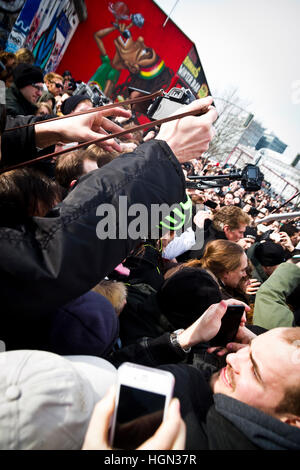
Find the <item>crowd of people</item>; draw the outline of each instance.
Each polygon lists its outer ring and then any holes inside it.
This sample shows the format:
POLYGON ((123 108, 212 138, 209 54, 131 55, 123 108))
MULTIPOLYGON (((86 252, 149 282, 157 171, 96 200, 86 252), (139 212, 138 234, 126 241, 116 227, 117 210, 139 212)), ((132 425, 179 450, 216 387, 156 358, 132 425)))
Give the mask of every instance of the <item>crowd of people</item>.
POLYGON ((43 74, 30 51, 23 49, 14 54, 0 51, 2 95, 1 114, 0 220, 2 300, 0 370, 0 449, 110 449, 108 431, 114 407, 117 368, 127 361, 171 372, 175 378, 174 396, 166 418, 153 436, 139 448, 165 450, 265 449, 300 450, 300 219, 293 201, 286 202, 263 182, 260 190, 247 192, 239 179, 224 186, 196 189, 188 184, 190 176, 230 175, 234 168, 220 164, 206 156, 217 114, 210 96, 186 105, 186 110, 209 109, 205 113, 162 124, 156 131, 130 132, 135 124, 130 107, 105 108, 106 98, 101 90, 95 94, 89 85, 73 78, 71 72, 43 74), (146 208, 148 216, 147 234, 138 238, 118 232, 124 212, 119 200, 126 197, 127 227, 135 220, 129 209, 139 204, 146 208), (235 337, 228 344, 215 346, 214 341, 229 305, 243 305, 244 313, 235 337), (124 137, 77 148, 77 143, 88 142, 124 130, 129 131, 124 137), (156 224, 151 215, 152 207, 166 204, 172 210, 156 224), (80 114, 99 105, 97 112, 80 114), (176 216, 186 223, 176 225, 176 216))

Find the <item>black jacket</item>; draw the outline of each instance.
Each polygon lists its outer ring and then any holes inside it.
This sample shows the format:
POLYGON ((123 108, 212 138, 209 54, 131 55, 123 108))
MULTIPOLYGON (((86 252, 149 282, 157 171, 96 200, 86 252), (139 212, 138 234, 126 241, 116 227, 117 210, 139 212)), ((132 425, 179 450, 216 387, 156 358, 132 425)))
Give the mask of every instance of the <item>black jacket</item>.
POLYGON ((37 149, 35 143, 35 133, 34 126, 24 127, 23 128, 10 131, 9 129, 30 124, 39 120, 37 116, 21 116, 15 117, 7 116, 6 123, 6 128, 1 139, 1 154, 2 152, 1 165, 4 167, 20 163, 27 160, 35 158, 37 155, 37 149))
MULTIPOLYGON (((23 127, 14 130, 14 128, 41 121, 54 117, 54 115, 47 115, 45 116, 16 116, 18 117, 7 116, 6 123, 6 127, 1 139, 1 150, 2 156, 0 166, 4 168, 37 158, 43 155, 51 154, 56 150, 54 145, 40 150, 36 147, 35 138, 35 126, 23 127)), ((45 173, 52 178, 54 174, 54 166, 51 161, 51 159, 46 159, 29 166, 45 173)))
POLYGON ((11 87, 6 89, 6 108, 7 114, 12 116, 23 115, 25 116, 30 115, 34 115, 37 109, 36 105, 31 103, 24 97, 15 84, 12 84, 11 87))
POLYGON ((44 218, 35 217, 25 226, 18 226, 13 228, 0 227, 0 253, 1 267, 0 276, 2 289, 1 310, 0 339, 5 342, 7 349, 33 348, 47 349, 47 333, 51 319, 51 312, 88 291, 109 273, 125 258, 139 241, 128 238, 100 239, 97 235, 97 227, 100 221, 107 217, 107 212, 97 213, 101 204, 111 204, 111 208, 116 211, 116 218, 113 222, 119 229, 119 196, 127 196, 128 206, 137 203, 144 204, 150 216, 150 205, 165 203, 170 205, 185 200, 185 183, 183 174, 179 163, 165 142, 156 140, 141 145, 132 153, 126 154, 100 169, 83 176, 64 201, 55 208, 44 218))

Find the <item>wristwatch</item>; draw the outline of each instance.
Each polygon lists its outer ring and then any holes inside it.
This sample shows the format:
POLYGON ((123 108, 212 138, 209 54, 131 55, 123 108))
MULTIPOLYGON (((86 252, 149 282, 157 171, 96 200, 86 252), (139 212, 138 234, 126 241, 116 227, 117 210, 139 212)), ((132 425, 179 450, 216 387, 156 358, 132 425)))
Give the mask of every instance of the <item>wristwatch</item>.
POLYGON ((178 335, 182 333, 185 330, 183 329, 179 329, 171 333, 170 334, 170 340, 172 345, 179 350, 187 354, 191 351, 191 347, 187 348, 183 348, 178 341, 178 335))

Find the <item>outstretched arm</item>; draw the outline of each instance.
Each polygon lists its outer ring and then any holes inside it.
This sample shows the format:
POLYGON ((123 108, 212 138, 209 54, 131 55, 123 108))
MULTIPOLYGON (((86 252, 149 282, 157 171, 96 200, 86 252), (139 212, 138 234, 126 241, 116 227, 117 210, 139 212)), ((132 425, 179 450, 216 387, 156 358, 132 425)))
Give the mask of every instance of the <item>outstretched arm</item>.
POLYGON ((116 27, 114 26, 106 28, 102 29, 101 29, 94 33, 94 38, 100 51, 100 53, 102 56, 106 55, 106 50, 103 43, 102 38, 114 31, 116 30, 116 27))
MULTIPOLYGON (((72 142, 84 142, 99 138, 101 134, 105 135, 109 132, 113 133, 125 130, 107 118, 109 116, 121 116, 128 119, 131 115, 130 111, 120 107, 107 110, 102 109, 98 112, 70 117, 66 119, 47 122, 41 122, 35 125, 35 137, 37 147, 44 148, 59 142, 67 143, 72 142)), ((117 142, 111 139, 100 145, 110 151, 115 150, 121 152, 121 148, 117 142)))
MULTIPOLYGON (((165 141, 154 140, 140 145, 137 149, 82 177, 76 186, 62 202, 46 217, 37 217, 21 231, 4 227, 0 228, 0 251, 3 286, 3 308, 9 308, 11 313, 20 313, 25 303, 32 315, 42 307, 39 299, 43 299, 46 311, 50 312, 86 292, 94 286, 118 265, 138 243, 137 237, 131 237, 128 228, 129 220, 122 229, 121 213, 128 212, 131 205, 138 203, 144 206, 149 233, 156 222, 151 216, 152 205, 166 204, 171 205, 185 200, 185 182, 181 167, 171 150, 180 153, 180 161, 186 161, 203 152, 207 147, 212 119, 205 115, 197 117, 185 117, 173 123, 162 124, 160 132, 165 141), (15 297, 16 285, 16 278, 22 288, 22 295, 15 297), (184 142, 193 140, 192 147, 187 144, 186 154, 184 150, 184 142), (15 243, 14 256, 15 264, 12 260, 12 239, 15 243), (121 203, 125 197, 125 210, 121 203), (22 267, 17 263, 22 258, 22 267)), ((39 145, 50 145, 58 140, 65 142, 86 140, 100 135, 103 128, 108 132, 115 125, 106 121, 107 116, 101 112, 83 115, 36 125, 37 134, 44 132, 39 145), (65 126, 68 119, 72 124, 65 126)), ((204 99, 187 106, 199 109, 210 100, 204 99)), ((211 114, 217 115, 212 109, 211 114)))

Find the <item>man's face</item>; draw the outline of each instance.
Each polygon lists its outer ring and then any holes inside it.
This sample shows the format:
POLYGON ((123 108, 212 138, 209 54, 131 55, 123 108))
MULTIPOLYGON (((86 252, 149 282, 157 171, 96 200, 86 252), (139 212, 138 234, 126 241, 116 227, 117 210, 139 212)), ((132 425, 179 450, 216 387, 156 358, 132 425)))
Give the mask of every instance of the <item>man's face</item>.
POLYGON ((233 242, 237 242, 244 237, 244 233, 246 229, 246 224, 242 224, 236 229, 231 230, 228 226, 225 226, 224 228, 224 232, 228 240, 233 242))
POLYGON ((233 200, 234 198, 232 194, 226 194, 224 198, 224 205, 228 206, 229 205, 233 205, 233 200))
POLYGON ((20 91, 26 100, 33 104, 35 104, 40 97, 41 97, 43 90, 43 84, 41 82, 23 87, 20 91))
POLYGON ((63 90, 63 85, 62 80, 56 78, 56 79, 51 80, 46 82, 46 85, 50 93, 51 93, 55 96, 62 94, 63 90))
POLYGON ((205 195, 210 199, 212 199, 213 195, 214 197, 215 195, 216 194, 214 190, 205 190, 205 195))
POLYGON ((241 257, 240 266, 233 271, 226 272, 221 278, 225 285, 229 287, 236 288, 241 280, 242 279, 247 276, 246 275, 246 270, 248 266, 248 260, 247 256, 244 252, 241 257))
POLYGON ((282 328, 275 328, 255 338, 250 345, 245 347, 234 353, 228 354, 226 358, 227 366, 212 376, 211 385, 214 393, 220 393, 229 396, 258 409, 270 414, 276 415, 274 410, 283 398, 286 388, 297 384, 297 377, 299 377, 299 359, 295 361, 295 353, 297 350, 291 345, 283 341, 280 335, 282 328))

